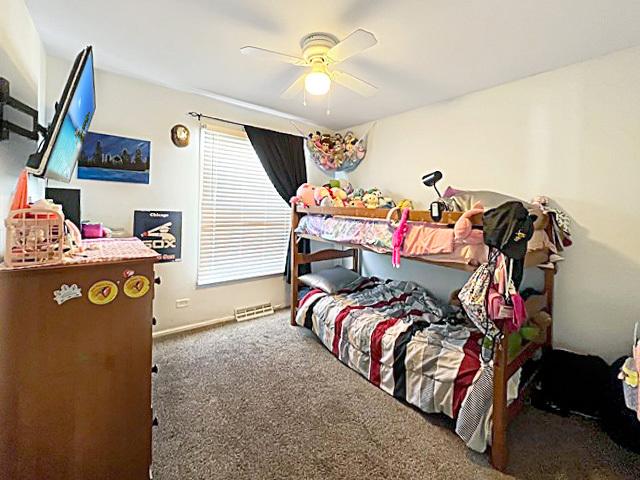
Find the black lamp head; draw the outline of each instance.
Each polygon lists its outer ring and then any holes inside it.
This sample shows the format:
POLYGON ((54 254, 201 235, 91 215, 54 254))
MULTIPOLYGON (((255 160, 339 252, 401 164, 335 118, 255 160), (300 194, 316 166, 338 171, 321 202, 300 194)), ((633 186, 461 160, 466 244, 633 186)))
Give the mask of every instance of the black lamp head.
POLYGON ((423 184, 428 187, 433 187, 436 191, 439 197, 442 197, 436 185, 438 181, 440 181, 443 177, 442 171, 435 171, 430 173, 423 175, 422 180, 423 184))
POLYGON ((425 186, 430 187, 434 187, 438 181, 442 179, 443 175, 441 171, 436 171, 423 175, 422 180, 425 186))

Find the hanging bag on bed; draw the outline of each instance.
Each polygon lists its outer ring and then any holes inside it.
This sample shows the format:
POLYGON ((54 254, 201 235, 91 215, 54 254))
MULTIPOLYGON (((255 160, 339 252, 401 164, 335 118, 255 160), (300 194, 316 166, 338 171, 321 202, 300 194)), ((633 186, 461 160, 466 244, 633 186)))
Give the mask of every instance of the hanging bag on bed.
POLYGON ((481 265, 476 269, 459 293, 458 297, 467 315, 479 330, 484 334, 485 338, 482 345, 482 360, 488 362, 492 359, 494 346, 500 338, 501 332, 490 318, 487 311, 487 300, 489 291, 494 273, 496 260, 499 253, 491 249, 488 262, 481 265))
MULTIPOLYGON (((634 330, 633 356, 635 363, 636 368, 636 372, 640 372, 640 339, 639 324, 636 322, 634 330)), ((637 397, 636 402, 637 418, 640 423, 640 383, 636 389, 636 393, 637 397)))

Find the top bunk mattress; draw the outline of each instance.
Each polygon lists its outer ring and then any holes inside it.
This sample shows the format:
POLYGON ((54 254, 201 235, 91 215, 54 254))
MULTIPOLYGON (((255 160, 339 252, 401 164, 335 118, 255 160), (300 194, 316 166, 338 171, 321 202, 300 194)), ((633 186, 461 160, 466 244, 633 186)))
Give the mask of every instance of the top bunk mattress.
MULTIPOLYGON (((466 265, 475 267, 487 261, 488 248, 482 241, 481 231, 476 231, 471 242, 455 240, 454 230, 446 225, 422 222, 410 222, 401 253, 403 257, 421 259, 436 263, 466 265)), ((392 240, 394 228, 385 220, 369 219, 309 214, 302 217, 295 231, 300 236, 344 244, 354 245, 380 253, 389 253, 393 251, 392 240)), ((553 245, 544 229, 537 229, 528 244, 528 257, 525 262, 528 267, 547 262, 550 252, 555 253, 553 245)))

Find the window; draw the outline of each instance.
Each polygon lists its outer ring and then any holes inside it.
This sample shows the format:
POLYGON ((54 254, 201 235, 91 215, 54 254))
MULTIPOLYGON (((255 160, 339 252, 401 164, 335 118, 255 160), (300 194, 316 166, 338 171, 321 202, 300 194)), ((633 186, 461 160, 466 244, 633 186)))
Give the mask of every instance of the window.
POLYGON ((199 254, 197 284, 202 285, 284 273, 290 228, 290 208, 275 190, 244 131, 209 127, 202 127, 201 132, 200 156, 201 162, 199 254))

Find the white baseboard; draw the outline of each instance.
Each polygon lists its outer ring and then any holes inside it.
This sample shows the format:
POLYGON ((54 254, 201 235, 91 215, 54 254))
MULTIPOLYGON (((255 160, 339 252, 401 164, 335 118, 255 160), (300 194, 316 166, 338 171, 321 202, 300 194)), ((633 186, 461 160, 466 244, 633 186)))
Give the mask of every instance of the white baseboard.
MULTIPOLYGON (((222 317, 201 322, 190 324, 180 326, 157 331, 152 334, 153 339, 171 335, 204 328, 212 327, 227 323, 236 322, 235 316, 231 315, 231 316, 222 317)), ((276 312, 290 307, 284 305, 277 305, 273 307, 276 312)))

